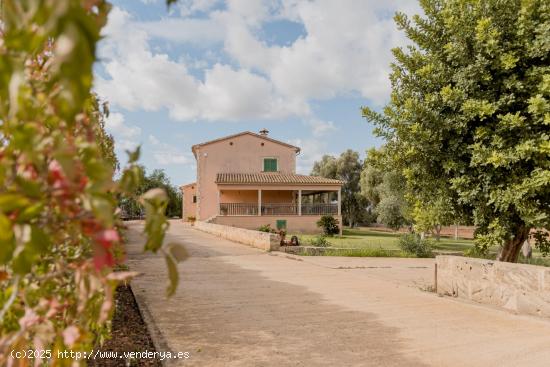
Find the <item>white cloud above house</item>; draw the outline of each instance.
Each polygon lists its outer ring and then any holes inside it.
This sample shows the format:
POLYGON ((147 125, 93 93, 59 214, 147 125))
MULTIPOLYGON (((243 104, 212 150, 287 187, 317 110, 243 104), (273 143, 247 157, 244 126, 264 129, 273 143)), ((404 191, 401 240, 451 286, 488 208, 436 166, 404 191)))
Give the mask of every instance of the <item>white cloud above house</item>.
POLYGON ((336 131, 337 129, 336 125, 331 121, 325 121, 318 119, 313 119, 306 122, 306 124, 310 127, 314 137, 320 137, 324 136, 328 133, 336 131))
POLYGON ((96 90, 113 104, 129 110, 159 111, 166 108, 174 120, 187 121, 202 119, 216 121, 251 119, 273 120, 293 116, 312 119, 311 104, 312 100, 324 100, 355 93, 377 105, 383 104, 389 97, 389 65, 391 58, 390 48, 404 44, 404 37, 396 28, 390 16, 398 7, 405 11, 414 9, 415 5, 408 1, 347 0, 283 1, 240 0, 228 2, 225 7, 214 7, 221 2, 210 0, 193 1, 179 3, 181 16, 149 22, 140 21, 116 6, 111 13, 100 52, 105 72, 96 81, 96 90), (190 72, 202 60, 194 60, 194 65, 190 65, 181 58, 176 59, 150 45, 155 38, 176 44, 208 46, 218 43, 224 59, 220 62, 205 62, 201 77, 190 72), (287 46, 269 45, 261 36, 261 27, 267 23, 282 20, 297 22, 303 25, 305 33, 287 46), (206 12, 206 16, 192 17, 197 11, 206 12))
POLYGON ((185 165, 194 164, 194 159, 191 154, 187 152, 183 152, 178 148, 172 145, 162 142, 160 139, 153 135, 149 135, 148 138, 150 145, 151 143, 152 156, 158 165, 165 166, 177 164, 185 165))

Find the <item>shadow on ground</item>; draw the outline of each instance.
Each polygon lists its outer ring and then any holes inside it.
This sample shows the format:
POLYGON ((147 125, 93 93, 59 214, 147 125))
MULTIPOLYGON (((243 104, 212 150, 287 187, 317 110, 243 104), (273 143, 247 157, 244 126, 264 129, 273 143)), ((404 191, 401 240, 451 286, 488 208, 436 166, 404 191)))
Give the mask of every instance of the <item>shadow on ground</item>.
MULTIPOLYGON (((129 247, 129 266, 143 274, 132 282, 134 290, 145 302, 168 348, 177 352, 190 351, 191 358, 173 365, 202 366, 424 366, 420 361, 409 355, 402 354, 404 343, 396 328, 389 327, 378 321, 374 315, 365 312, 351 311, 325 302, 319 294, 309 291, 303 287, 270 280, 262 276, 259 271, 247 270, 223 261, 222 256, 233 255, 259 255, 257 250, 238 245, 217 245, 215 249, 197 243, 208 238, 196 233, 191 237, 185 234, 170 234, 167 241, 175 240, 184 243, 192 257, 180 266, 181 283, 176 295, 168 301, 164 296, 166 277, 163 258, 140 255, 140 247, 134 245, 129 247)), ((129 232, 130 243, 143 242, 139 233, 134 229, 129 232)))

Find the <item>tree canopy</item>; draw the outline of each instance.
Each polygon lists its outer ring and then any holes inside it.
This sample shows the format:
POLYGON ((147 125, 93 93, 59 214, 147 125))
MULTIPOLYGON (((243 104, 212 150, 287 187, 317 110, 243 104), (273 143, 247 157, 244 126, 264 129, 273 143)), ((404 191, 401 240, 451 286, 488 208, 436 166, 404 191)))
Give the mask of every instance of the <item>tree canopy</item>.
MULTIPOLYGON (((166 192, 168 201, 166 208, 166 217, 181 217, 182 213, 182 195, 179 189, 172 185, 164 170, 160 169, 155 169, 147 175, 145 167, 141 167, 141 171, 140 184, 135 188, 134 197, 138 197, 151 189, 160 188, 166 192)), ((140 217, 144 214, 144 209, 137 199, 131 198, 122 198, 120 204, 125 216, 132 218, 140 217)))
POLYGON ((365 214, 368 203, 365 198, 361 195, 359 186, 362 164, 358 152, 348 149, 337 158, 329 155, 324 155, 320 161, 314 163, 311 175, 337 179, 344 181, 342 188, 342 213, 344 222, 351 226, 353 226, 362 220, 365 214))
POLYGON ((484 1, 462 0, 421 0, 424 16, 409 17, 399 13, 394 17, 399 27, 411 41, 410 46, 395 49, 391 77, 392 89, 391 100, 380 114, 367 107, 363 109, 364 116, 377 125, 377 132, 387 140, 388 153, 405 175, 408 191, 422 202, 430 202, 435 195, 444 196, 454 212, 472 216, 477 229, 476 243, 481 252, 494 245, 502 245, 498 258, 503 261, 516 261, 521 246, 532 228, 550 228, 550 4, 543 0, 488 0, 484 1))
POLYGON ((397 230, 405 225, 410 224, 410 206, 405 197, 405 181, 402 173, 391 166, 387 154, 386 149, 383 147, 379 149, 373 148, 367 151, 367 156, 364 163, 360 181, 361 193, 369 202, 377 221, 395 230, 397 230))

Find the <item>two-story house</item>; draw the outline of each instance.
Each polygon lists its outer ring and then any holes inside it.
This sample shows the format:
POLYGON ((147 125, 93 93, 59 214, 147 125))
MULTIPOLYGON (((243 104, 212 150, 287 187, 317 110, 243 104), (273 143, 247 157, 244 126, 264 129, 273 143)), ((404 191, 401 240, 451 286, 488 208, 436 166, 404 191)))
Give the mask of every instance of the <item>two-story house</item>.
POLYGON ((296 157, 300 152, 300 148, 268 137, 268 131, 264 129, 260 133, 244 132, 195 145, 191 148, 197 163, 197 181, 180 187, 183 193, 183 220, 189 220, 191 216, 198 220, 244 228, 255 229, 263 225, 269 224, 274 228, 284 228, 292 232, 319 232, 316 223, 322 215, 333 215, 341 222, 341 191, 342 181, 320 177, 296 174, 296 157))

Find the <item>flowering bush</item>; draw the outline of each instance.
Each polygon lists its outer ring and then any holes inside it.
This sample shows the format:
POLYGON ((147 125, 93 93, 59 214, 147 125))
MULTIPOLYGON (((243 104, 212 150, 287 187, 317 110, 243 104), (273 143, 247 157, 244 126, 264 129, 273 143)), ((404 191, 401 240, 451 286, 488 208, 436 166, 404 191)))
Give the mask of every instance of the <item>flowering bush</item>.
MULTIPOLYGON (((118 282, 132 278, 133 272, 113 272, 114 266, 123 259, 124 253, 120 219, 116 213, 118 198, 132 196, 142 174, 138 165, 139 150, 129 153, 129 164, 122 170, 118 182, 112 179, 118 164, 113 152, 113 140, 104 132, 104 119, 108 111, 91 92, 96 46, 111 6, 105 0, 2 0, 0 4, 2 15, 0 28, 0 365, 27 365, 35 363, 24 359, 13 359, 10 355, 11 350, 51 350, 51 356, 36 362, 49 365, 68 364, 58 360, 56 351, 66 349, 86 351, 107 335, 107 329, 113 306, 113 292, 118 282)), ((185 250, 174 243, 163 246, 164 234, 168 226, 164 213, 167 202, 166 192, 154 188, 140 198, 147 214, 145 229, 146 237, 145 250, 164 252, 171 280, 167 293, 173 293, 177 282, 176 263, 186 257, 185 250)))

